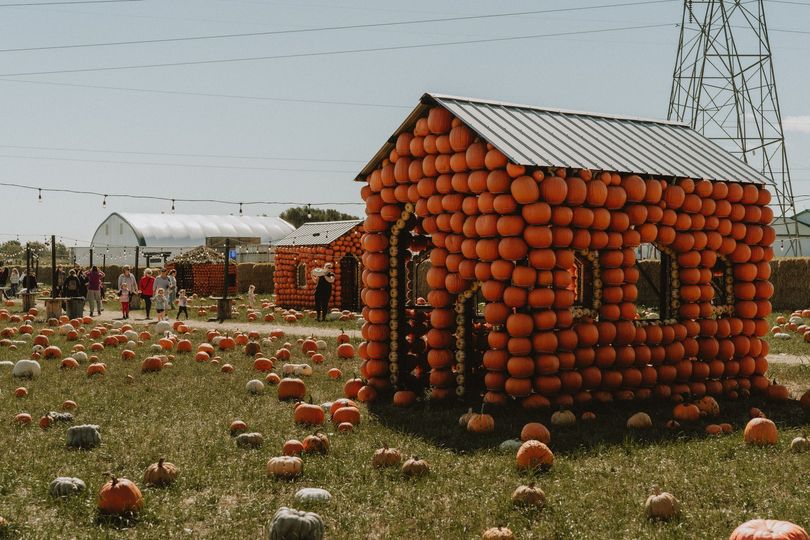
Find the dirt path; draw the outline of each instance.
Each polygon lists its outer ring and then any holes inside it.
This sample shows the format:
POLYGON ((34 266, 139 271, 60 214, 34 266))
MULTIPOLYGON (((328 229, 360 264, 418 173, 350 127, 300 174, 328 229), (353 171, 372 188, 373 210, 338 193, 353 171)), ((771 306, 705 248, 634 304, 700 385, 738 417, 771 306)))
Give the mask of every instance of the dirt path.
MULTIPOLYGON (((214 329, 232 331, 250 331, 254 330, 263 333, 267 333, 276 326, 265 323, 250 323, 242 321, 227 321, 223 323, 193 320, 189 323, 194 327, 204 329, 214 329)), ((282 328, 287 334, 301 336, 334 337, 340 334, 341 329, 280 324, 277 328, 282 328)), ((104 310, 101 315, 94 319, 107 322, 119 319, 121 313, 104 310)), ((140 320, 141 313, 135 313, 135 318, 130 318, 131 323, 152 325, 156 322, 155 318, 148 321, 140 320)), ((358 338, 362 335, 359 330, 353 329, 348 329, 344 332, 353 338, 358 338)))
POLYGON ((788 364, 801 365, 806 365, 810 366, 810 356, 800 356, 782 353, 778 354, 769 354, 767 358, 769 362, 774 363, 788 364))

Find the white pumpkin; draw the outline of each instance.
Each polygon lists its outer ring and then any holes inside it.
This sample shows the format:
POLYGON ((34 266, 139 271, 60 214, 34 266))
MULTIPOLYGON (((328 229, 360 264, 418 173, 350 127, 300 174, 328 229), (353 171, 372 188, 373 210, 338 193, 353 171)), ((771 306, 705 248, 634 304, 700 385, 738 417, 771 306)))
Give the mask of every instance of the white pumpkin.
POLYGON ((168 332, 172 330, 170 322, 163 320, 165 321, 160 321, 156 323, 155 328, 155 333, 159 335, 168 332))
POLYGON ((125 345, 125 349, 128 350, 135 351, 136 347, 137 349, 137 344, 135 341, 129 340, 125 345))
POLYGON ((298 376, 311 376, 313 373, 313 369, 311 365, 305 364, 297 364, 293 372, 293 375, 298 376))
POLYGON ((80 363, 89 361, 88 360, 88 356, 86 352, 82 351, 77 351, 72 354, 72 357, 80 363))
POLYGON ((97 446, 101 443, 101 438, 98 425, 88 425, 71 426, 67 431, 67 444, 69 447, 85 449, 93 448, 97 446))
POLYGON ((150 352, 156 353, 160 353, 163 349, 161 345, 157 343, 154 343, 150 345, 150 352))
POLYGON ((810 438, 808 438, 806 434, 793 439, 790 444, 790 450, 796 453, 810 452, 810 438))
POLYGON ((787 333, 779 332, 772 336, 776 339, 785 340, 789 340, 791 339, 791 335, 787 333))
POLYGON ((128 331, 124 332, 124 336, 130 341, 137 341, 139 338, 138 333, 133 330, 126 330, 128 331))
POLYGON ((121 321, 113 321, 112 326, 112 328, 117 329, 121 328, 123 326, 123 322, 121 321))
POLYGON ((312 504, 325 503, 330 501, 332 497, 328 490, 318 488, 302 488, 294 494, 295 502, 307 504, 307 503, 312 504))
POLYGON ((42 345, 36 344, 32 346, 32 353, 35 353, 42 354, 45 348, 42 345))
POLYGON ((7 368, 13 368, 14 366, 14 362, 10 361, 0 361, 0 367, 7 368))
POLYGON ((74 327, 72 325, 68 324, 64 324, 59 327, 57 331, 59 335, 66 335, 71 332, 74 331, 74 327))
POLYGON ((253 379, 246 384, 246 388, 247 392, 254 394, 261 394, 264 390, 264 384, 261 380, 253 379))
POLYGON ((327 349, 328 345, 326 341, 322 340, 318 340, 317 339, 316 344, 318 350, 323 350, 327 349))
POLYGON ((39 376, 41 372, 41 365, 35 360, 30 360, 26 359, 17 361, 13 368, 12 373, 13 377, 35 378, 39 376))
POLYGON ((86 485, 81 479, 72 477, 57 477, 49 484, 49 492, 52 497, 63 497, 81 493, 86 490, 86 485))

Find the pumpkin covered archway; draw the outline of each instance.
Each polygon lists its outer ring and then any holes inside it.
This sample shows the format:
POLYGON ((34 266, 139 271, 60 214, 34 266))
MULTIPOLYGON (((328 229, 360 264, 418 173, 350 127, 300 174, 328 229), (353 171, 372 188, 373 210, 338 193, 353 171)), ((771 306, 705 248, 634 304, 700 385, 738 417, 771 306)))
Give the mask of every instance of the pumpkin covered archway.
POLYGON ((766 388, 767 345, 759 338, 768 331, 770 261, 774 236, 770 196, 757 174, 683 125, 596 116, 428 95, 359 176, 367 209, 362 300, 367 324, 363 330, 363 371, 372 386, 382 390, 401 383, 402 344, 415 337, 423 341, 433 399, 453 395, 471 369, 463 354, 466 343, 455 333, 457 321, 470 326, 455 302, 479 285, 485 301, 486 348, 479 365, 488 402, 504 403, 511 396, 532 407, 691 394, 736 395, 766 388), (402 335, 403 272, 409 252, 399 233, 412 230, 430 238, 432 267, 427 274, 431 312, 424 336, 402 335), (669 313, 657 320, 639 320, 636 303, 639 277, 636 249, 645 242, 654 244, 672 260, 667 288, 669 313), (717 305, 712 279, 717 258, 727 258, 731 289, 746 294, 728 297, 724 306, 717 305), (583 261, 589 261, 590 283, 582 283, 583 261), (671 146, 679 140, 685 149, 671 146))

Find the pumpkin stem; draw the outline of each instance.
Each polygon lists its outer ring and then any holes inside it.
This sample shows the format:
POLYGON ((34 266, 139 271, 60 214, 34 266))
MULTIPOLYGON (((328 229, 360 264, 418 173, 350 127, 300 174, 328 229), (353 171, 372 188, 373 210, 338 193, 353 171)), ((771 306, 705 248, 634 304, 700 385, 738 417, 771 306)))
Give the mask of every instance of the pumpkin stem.
POLYGON ((165 461, 165 457, 160 457, 158 461, 158 468, 163 468, 164 463, 165 461))
POLYGON ((661 491, 659 486, 657 485, 653 485, 652 488, 652 493, 657 496, 661 494, 661 491))

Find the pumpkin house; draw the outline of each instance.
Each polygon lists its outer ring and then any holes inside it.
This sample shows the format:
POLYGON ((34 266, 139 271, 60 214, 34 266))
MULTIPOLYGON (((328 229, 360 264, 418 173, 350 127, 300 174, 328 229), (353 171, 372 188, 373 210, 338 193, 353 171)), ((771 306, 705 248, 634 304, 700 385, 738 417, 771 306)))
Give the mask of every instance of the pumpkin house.
POLYGON ((276 243, 274 285, 277 305, 287 308, 314 308, 314 296, 315 284, 311 277, 312 270, 322 266, 328 262, 332 263, 336 279, 332 287, 332 294, 329 305, 344 310, 359 311, 360 307, 361 268, 360 264, 361 246, 360 241, 363 231, 361 219, 343 221, 306 223, 276 243))
POLYGON ((684 124, 558 110, 425 93, 420 103, 357 176, 366 206, 363 265, 362 373, 377 390, 416 391, 429 388, 431 399, 483 395, 486 402, 499 404, 518 399, 525 408, 564 407, 596 402, 714 396, 741 397, 768 388, 765 336, 773 286, 768 282, 775 235, 765 177, 684 124), (646 289, 647 306, 638 303, 640 286, 646 289))

